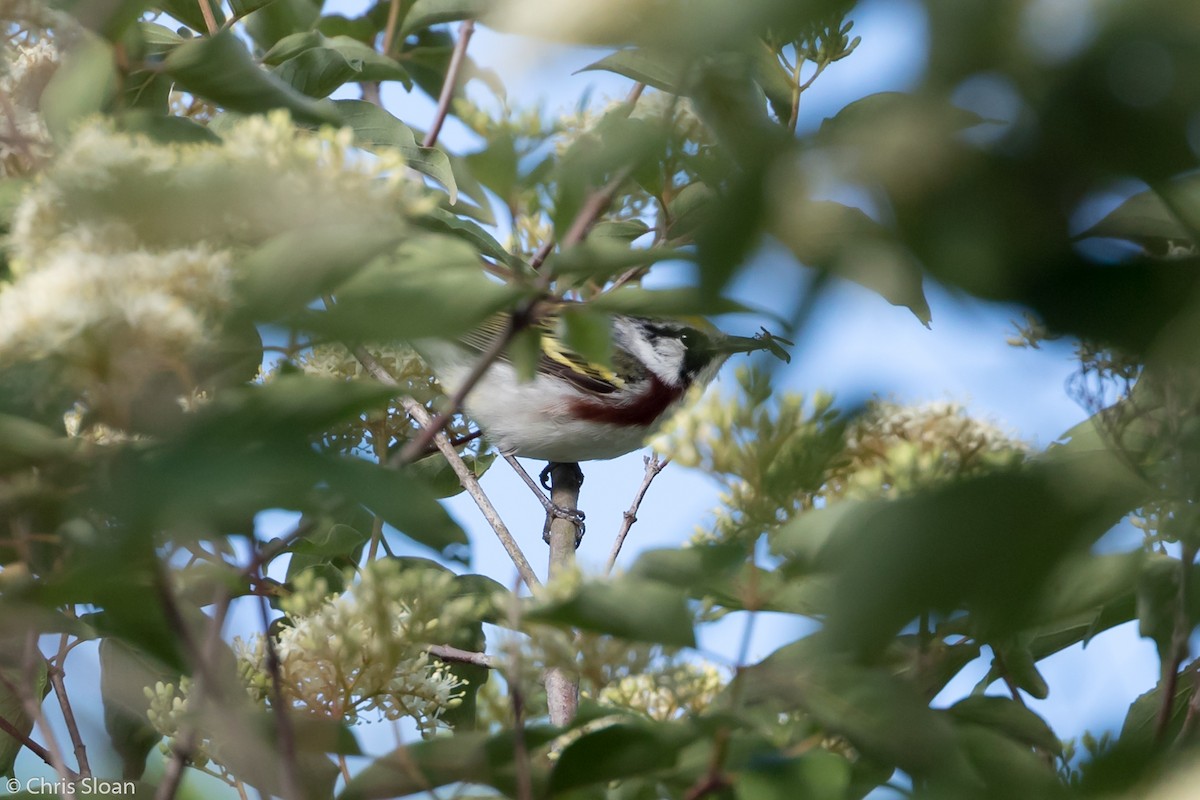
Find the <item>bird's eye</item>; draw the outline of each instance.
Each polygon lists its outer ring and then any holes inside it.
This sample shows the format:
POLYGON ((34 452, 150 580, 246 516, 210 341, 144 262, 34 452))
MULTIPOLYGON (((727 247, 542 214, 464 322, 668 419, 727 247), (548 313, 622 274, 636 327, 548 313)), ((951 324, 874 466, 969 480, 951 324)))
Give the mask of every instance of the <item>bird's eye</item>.
POLYGON ((686 346, 690 347, 694 343, 695 339, 694 335, 689 331, 683 331, 680 335, 680 339, 682 343, 686 346))

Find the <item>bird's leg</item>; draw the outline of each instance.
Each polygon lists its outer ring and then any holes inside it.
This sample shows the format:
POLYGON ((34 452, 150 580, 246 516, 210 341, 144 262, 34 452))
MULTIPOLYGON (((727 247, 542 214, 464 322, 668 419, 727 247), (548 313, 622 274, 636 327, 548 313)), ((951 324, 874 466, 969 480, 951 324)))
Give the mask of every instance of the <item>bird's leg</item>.
MULTIPOLYGON (((576 526, 577 531, 576 536, 577 544, 582 539, 585 529, 584 523, 586 516, 582 511, 575 509, 565 509, 555 504, 539 489, 537 484, 514 456, 510 455, 503 456, 534 494, 547 513, 546 521, 543 531, 543 539, 548 542, 551 519, 557 518, 569 520, 576 526)), ((556 464, 552 462, 539 475, 540 482, 547 490, 551 488, 549 484, 550 473, 556 464)), ((584 477, 577 463, 564 466, 573 467, 580 486, 584 477)))

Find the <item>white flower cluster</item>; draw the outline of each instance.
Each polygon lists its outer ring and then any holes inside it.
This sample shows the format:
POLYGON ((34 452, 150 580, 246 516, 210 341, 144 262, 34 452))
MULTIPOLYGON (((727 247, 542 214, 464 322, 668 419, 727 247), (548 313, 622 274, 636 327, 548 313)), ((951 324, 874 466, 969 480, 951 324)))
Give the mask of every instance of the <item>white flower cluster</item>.
POLYGON ((666 721, 689 715, 697 715, 710 710, 714 701, 727 684, 729 678, 717 666, 709 663, 676 662, 662 668, 626 676, 601 690, 597 699, 603 704, 618 706, 636 711, 658 721, 666 721))
MULTIPOLYGON (((329 597, 324 581, 306 573, 297 579, 297 592, 282 603, 289 623, 279 629, 276 645, 284 694, 295 706, 315 716, 356 723, 372 711, 388 721, 410 716, 427 735, 438 729, 442 712, 460 703, 462 682, 424 650, 427 645, 448 639, 454 627, 474 609, 474 599, 454 597, 453 575, 426 569, 401 571, 395 562, 384 560, 372 563, 344 595, 329 597)), ((264 701, 269 695, 270 679, 266 668, 264 639, 260 636, 248 642, 236 641, 242 676, 264 701)))
POLYGON ((875 400, 847 430, 843 463, 831 473, 820 494, 825 498, 897 496, 950 479, 992 469, 1012 466, 1024 460, 1029 453, 1029 446, 987 421, 969 416, 962 404, 942 401, 913 406, 905 406, 891 401, 875 400))
POLYGON ((96 122, 83 127, 24 197, 17 210, 8 244, 14 282, 0 287, 0 363, 53 357, 72 369, 69 379, 85 388, 97 384, 136 384, 147 369, 183 369, 188 356, 207 343, 232 299, 237 255, 279 234, 323 224, 354 223, 398 225, 401 214, 423 203, 401 168, 400 156, 364 159, 354 153, 350 130, 299 131, 284 112, 223 123, 221 143, 161 143, 96 122))
POLYGON ((63 28, 69 18, 60 12, 49 9, 45 3, 34 0, 0 0, 0 25, 5 26, 6 34, 0 45, 0 178, 30 174, 51 155, 52 148, 49 134, 39 110, 42 93, 61 61, 62 54, 55 38, 48 35, 49 28, 63 28), (13 28, 20 32, 12 36, 13 28))

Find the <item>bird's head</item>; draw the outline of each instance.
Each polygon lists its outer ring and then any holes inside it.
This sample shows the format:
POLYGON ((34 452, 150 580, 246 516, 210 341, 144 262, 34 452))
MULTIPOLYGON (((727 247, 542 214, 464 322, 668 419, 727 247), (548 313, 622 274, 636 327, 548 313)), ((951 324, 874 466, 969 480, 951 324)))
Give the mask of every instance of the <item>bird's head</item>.
POLYGON ((745 337, 726 335, 702 320, 692 324, 681 321, 619 316, 614 322, 614 343, 628 352, 665 384, 672 387, 686 388, 694 384, 706 384, 714 377, 722 364, 731 354, 767 350, 786 360, 788 356, 777 342, 784 341, 765 332, 755 337, 745 337))

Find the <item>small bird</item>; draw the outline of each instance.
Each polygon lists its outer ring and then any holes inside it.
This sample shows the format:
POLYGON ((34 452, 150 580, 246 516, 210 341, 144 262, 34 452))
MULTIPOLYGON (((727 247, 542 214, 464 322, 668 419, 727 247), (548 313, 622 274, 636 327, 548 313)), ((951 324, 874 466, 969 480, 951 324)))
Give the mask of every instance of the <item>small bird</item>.
MULTIPOLYGON (((522 382, 513 364, 505 357, 498 358, 466 397, 466 410, 503 454, 561 463, 610 459, 638 449, 683 398, 691 386, 708 384, 730 354, 770 348, 762 336, 754 338, 729 336, 676 321, 619 315, 612 316, 612 368, 592 363, 567 348, 556 334, 553 318, 539 321, 542 349, 533 380, 522 382)), ((458 341, 420 341, 418 348, 448 392, 456 391, 488 345, 503 331, 508 319, 496 316, 458 341)))
MULTIPOLYGON (((611 318, 612 367, 593 363, 567 348, 556 332, 557 321, 551 311, 533 323, 541 336, 541 351, 532 380, 523 380, 507 355, 496 360, 466 397, 465 409, 504 455, 549 461, 541 476, 543 487, 554 465, 615 458, 642 447, 649 435, 676 409, 691 386, 708 384, 730 354, 767 349, 786 359, 787 355, 777 342, 789 343, 765 332, 753 338, 726 335, 716 330, 673 320, 616 315, 611 318)), ((510 325, 509 317, 497 316, 457 341, 424 340, 414 344, 448 392, 456 392, 488 346, 510 325)), ((575 520, 582 536, 582 512, 563 513, 541 498, 548 512, 575 520)))

